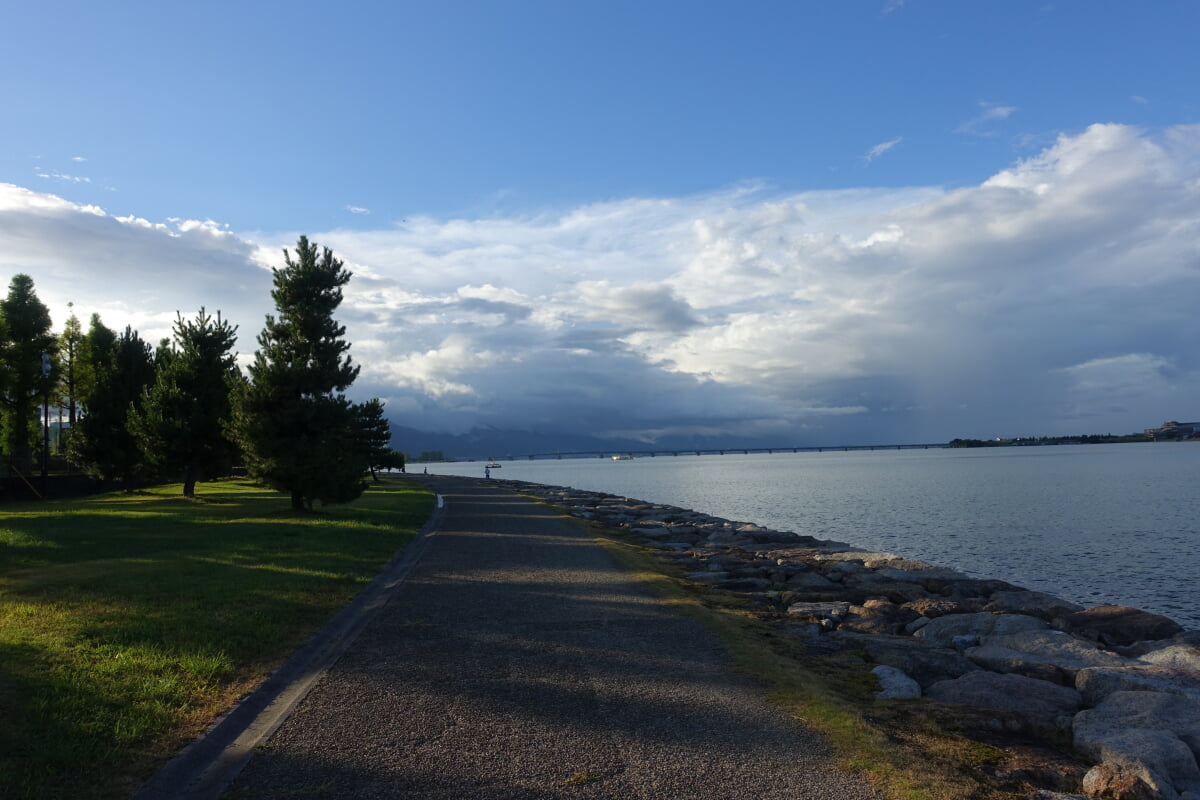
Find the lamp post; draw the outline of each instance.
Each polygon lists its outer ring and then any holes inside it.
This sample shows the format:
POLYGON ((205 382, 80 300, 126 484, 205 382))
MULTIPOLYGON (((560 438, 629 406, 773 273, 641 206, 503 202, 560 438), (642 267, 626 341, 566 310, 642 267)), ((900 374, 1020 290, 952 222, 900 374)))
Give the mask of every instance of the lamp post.
POLYGON ((49 378, 51 371, 51 354, 42 352, 43 398, 43 440, 41 474, 42 494, 43 498, 47 497, 48 480, 49 430, 48 404, 49 378))

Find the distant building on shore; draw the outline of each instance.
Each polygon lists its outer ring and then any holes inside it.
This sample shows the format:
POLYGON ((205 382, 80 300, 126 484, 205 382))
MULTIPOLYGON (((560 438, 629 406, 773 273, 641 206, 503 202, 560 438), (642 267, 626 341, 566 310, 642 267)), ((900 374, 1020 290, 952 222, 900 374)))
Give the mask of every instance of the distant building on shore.
POLYGON ((1160 428, 1145 429, 1143 433, 1149 438, 1157 440, 1174 439, 1187 439, 1200 438, 1200 422, 1189 422, 1165 421, 1160 428))

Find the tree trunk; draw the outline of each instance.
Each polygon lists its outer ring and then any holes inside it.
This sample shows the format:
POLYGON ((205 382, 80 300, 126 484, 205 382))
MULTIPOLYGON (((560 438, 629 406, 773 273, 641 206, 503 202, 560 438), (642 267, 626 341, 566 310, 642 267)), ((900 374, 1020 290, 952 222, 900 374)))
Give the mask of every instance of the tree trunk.
POLYGON ((307 510, 304 500, 303 494, 298 490, 293 490, 291 496, 291 508, 295 511, 303 511, 307 510))
POLYGON ((195 485, 197 481, 196 471, 194 467, 188 466, 185 471, 183 486, 183 495, 190 498, 195 496, 195 485))

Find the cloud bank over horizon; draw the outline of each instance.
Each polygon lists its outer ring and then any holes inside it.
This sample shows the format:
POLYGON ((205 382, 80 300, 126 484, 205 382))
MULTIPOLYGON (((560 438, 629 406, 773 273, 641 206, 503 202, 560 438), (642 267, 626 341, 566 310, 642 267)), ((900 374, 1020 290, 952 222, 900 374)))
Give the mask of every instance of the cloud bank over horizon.
MULTIPOLYGON (((375 230, 306 231, 355 272, 339 314, 362 369, 354 394, 385 398, 393 424, 459 434, 481 425, 546 433, 566 431, 652 442, 670 435, 807 444, 943 441, 949 437, 1124 432, 1199 413, 1198 320, 1193 308, 1200 286, 1200 125, 1153 131, 1099 123, 998 170, 979 185, 782 193, 753 182, 689 196, 619 199, 528 215, 465 219, 415 217, 375 230)), ((249 354, 270 305, 270 271, 298 233, 232 231, 212 221, 125 218, 7 183, 0 188, 0 263, 8 274, 29 273, 60 329, 69 300, 82 320, 97 311, 110 327, 134 326, 150 341, 168 334, 176 312, 217 311, 240 326, 240 352, 249 354)), ((989 105, 980 117, 999 118, 1013 109, 989 105)), ((873 147, 881 155, 901 140, 873 147)))

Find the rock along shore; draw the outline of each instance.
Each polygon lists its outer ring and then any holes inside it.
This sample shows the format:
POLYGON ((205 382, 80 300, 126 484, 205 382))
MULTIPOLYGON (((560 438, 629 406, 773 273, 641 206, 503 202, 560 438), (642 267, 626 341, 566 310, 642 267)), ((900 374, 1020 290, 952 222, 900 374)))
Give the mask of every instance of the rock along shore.
POLYGON ((963 573, 889 553, 871 552, 843 543, 731 521, 680 508, 601 493, 511 480, 496 480, 498 484, 559 506, 570 514, 635 535, 666 560, 684 568, 687 579, 738 596, 790 634, 801 637, 810 652, 864 652, 875 664, 880 700, 913 700, 923 697, 982 710, 996 730, 1069 736, 1075 747, 1093 766, 1077 775, 1059 775, 1032 796, 1045 799, 1083 797, 1099 800, 1200 800, 1200 631, 1187 631, 1169 618, 1128 607, 1102 606, 1088 608, 1001 581, 972 578, 963 573))

